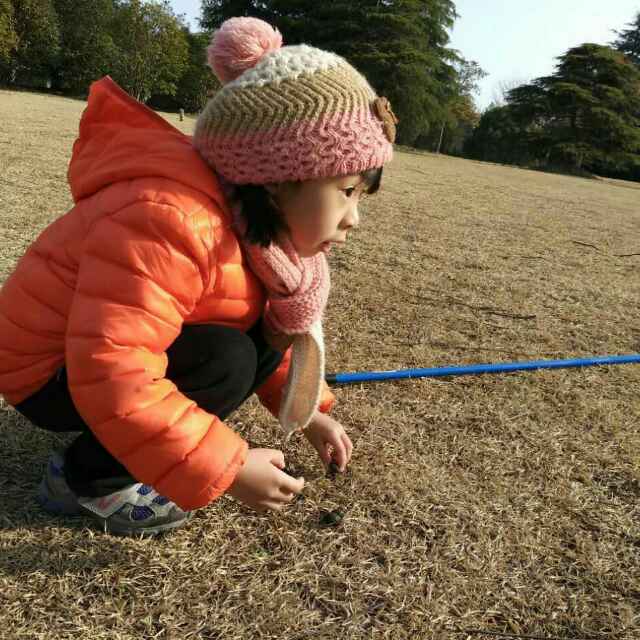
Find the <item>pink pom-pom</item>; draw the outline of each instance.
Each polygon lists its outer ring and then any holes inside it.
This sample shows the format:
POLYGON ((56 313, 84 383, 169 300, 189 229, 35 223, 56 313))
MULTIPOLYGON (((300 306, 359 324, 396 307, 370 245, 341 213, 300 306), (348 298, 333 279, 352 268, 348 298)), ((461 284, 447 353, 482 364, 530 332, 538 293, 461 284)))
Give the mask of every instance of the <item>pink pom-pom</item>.
POLYGON ((283 42, 281 33, 266 22, 256 18, 244 17, 227 19, 214 34, 211 44, 207 49, 208 63, 223 85, 237 78, 245 71, 255 66, 267 53, 279 49, 283 42))

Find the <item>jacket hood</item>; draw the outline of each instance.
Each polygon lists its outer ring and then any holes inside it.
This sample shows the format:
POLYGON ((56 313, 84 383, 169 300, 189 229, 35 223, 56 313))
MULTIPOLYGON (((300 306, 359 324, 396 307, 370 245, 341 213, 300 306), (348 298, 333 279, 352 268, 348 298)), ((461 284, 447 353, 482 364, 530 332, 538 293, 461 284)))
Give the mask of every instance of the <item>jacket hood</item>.
POLYGON ((182 183, 205 193, 218 202, 224 209, 224 199, 216 176, 192 144, 192 138, 182 133, 153 111, 130 96, 108 76, 91 84, 88 102, 80 121, 79 135, 74 144, 68 171, 68 179, 72 195, 75 202, 92 195, 107 185, 127 180, 144 177, 163 177, 182 183))

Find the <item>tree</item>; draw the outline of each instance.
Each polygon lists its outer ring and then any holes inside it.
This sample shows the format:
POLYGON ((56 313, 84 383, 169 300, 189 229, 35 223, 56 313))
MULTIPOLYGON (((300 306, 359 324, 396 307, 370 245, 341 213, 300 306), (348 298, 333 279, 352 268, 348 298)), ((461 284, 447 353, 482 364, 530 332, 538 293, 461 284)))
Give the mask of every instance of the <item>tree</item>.
POLYGON ((466 139, 471 136, 480 119, 480 115, 472 97, 467 95, 453 97, 448 103, 445 117, 439 128, 434 129, 432 134, 425 139, 418 139, 416 146, 420 148, 432 149, 439 153, 461 155, 466 139))
POLYGON ((189 60, 188 65, 178 84, 176 99, 186 111, 194 113, 202 110, 209 96, 214 91, 219 88, 220 84, 212 70, 206 65, 206 49, 210 41, 210 34, 204 32, 192 34, 187 31, 186 35, 189 45, 189 60))
POLYGON ((0 0, 0 68, 7 68, 18 43, 18 37, 15 28, 15 13, 11 0, 0 0))
POLYGON ((257 17, 270 22, 273 18, 273 11, 263 5, 272 5, 274 2, 258 2, 255 0, 201 0, 202 12, 202 17, 200 21, 201 28, 211 31, 218 28, 224 21, 232 17, 257 17))
POLYGON ((636 161, 630 156, 640 153, 640 71, 619 52, 609 47, 593 44, 584 44, 571 50, 559 58, 560 62, 554 75, 542 81, 547 90, 550 108, 549 120, 546 126, 552 138, 550 153, 552 160, 576 168, 607 172, 624 170, 624 166, 631 166, 636 161))
POLYGON ((117 60, 118 53, 111 34, 111 29, 115 13, 114 0, 54 0, 56 11, 60 20, 61 43, 61 52, 58 71, 55 80, 58 88, 76 94, 86 94, 91 83, 103 76, 111 73, 117 60))
POLYGON ((545 78, 539 78, 511 89, 506 93, 508 119, 512 125, 508 134, 513 148, 509 153, 509 162, 539 166, 543 166, 549 162, 550 152, 552 141, 550 137, 550 124, 552 120, 552 107, 549 101, 549 97, 547 83, 545 78))
POLYGON ((455 80, 449 84, 449 93, 445 106, 443 118, 435 148, 435 152, 448 151, 460 152, 464 143, 464 139, 470 135, 473 129, 478 123, 480 117, 474 103, 473 94, 479 90, 479 81, 488 74, 474 61, 467 61, 461 58, 454 64, 455 74, 455 80))
POLYGON ((618 39, 613 45, 616 49, 626 55, 631 61, 640 67, 640 13, 639 11, 634 20, 631 24, 627 25, 627 29, 617 33, 618 39))
POLYGON ((178 84, 186 68, 189 54, 189 46, 183 25, 173 12, 168 0, 150 0, 145 3, 140 0, 117 0, 112 29, 114 43, 118 51, 113 70, 113 77, 122 87, 137 99, 145 102, 155 93, 175 96, 178 84))
POLYGON ((499 106, 505 106, 507 103, 507 98, 508 94, 511 90, 528 83, 530 79, 512 77, 512 78, 499 81, 493 86, 492 95, 490 106, 492 107, 499 106))
POLYGON ((513 110, 507 106, 491 106, 483 113, 478 125, 466 142, 464 149, 465 155, 475 159, 512 164, 526 164, 529 153, 525 137, 522 129, 513 116, 513 110))
POLYGON ((285 44, 305 43, 340 54, 365 75, 378 94, 388 96, 399 119, 398 143, 413 144, 441 122, 445 114, 444 105, 456 75, 452 63, 460 57, 447 46, 449 39, 448 29, 452 27, 456 16, 454 2, 449 0, 335 0, 329 3, 315 0, 276 0, 259 2, 255 0, 203 0, 201 25, 211 31, 230 17, 247 15, 263 19, 275 26, 283 33, 285 44))
POLYGON ((14 53, 10 57, 9 61, 4 73, 9 82, 19 82, 31 85, 46 85, 58 64, 58 57, 60 50, 60 35, 57 15, 51 0, 13 0, 13 17, 17 42, 14 53))
POLYGON ((561 57, 553 75, 539 78, 508 91, 506 107, 491 110, 484 115, 468 149, 474 156, 502 161, 511 161, 515 152, 516 162, 538 166, 555 166, 574 172, 588 171, 613 176, 634 178, 640 166, 640 70, 621 53, 609 47, 587 43, 571 49, 561 57))

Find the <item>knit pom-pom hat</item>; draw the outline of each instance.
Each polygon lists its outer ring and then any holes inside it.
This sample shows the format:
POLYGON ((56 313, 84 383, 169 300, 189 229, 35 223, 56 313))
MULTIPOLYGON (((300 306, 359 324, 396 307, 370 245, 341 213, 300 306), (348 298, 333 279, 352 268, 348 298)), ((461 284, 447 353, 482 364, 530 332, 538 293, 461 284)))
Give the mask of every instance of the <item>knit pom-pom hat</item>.
POLYGON ((233 184, 261 184, 357 174, 368 169, 380 167, 392 159, 397 120, 387 99, 378 97, 365 78, 342 57, 307 45, 283 46, 281 33, 265 22, 255 18, 231 18, 215 32, 208 50, 208 63, 224 86, 210 100, 198 118, 193 140, 197 149, 218 174, 233 184))

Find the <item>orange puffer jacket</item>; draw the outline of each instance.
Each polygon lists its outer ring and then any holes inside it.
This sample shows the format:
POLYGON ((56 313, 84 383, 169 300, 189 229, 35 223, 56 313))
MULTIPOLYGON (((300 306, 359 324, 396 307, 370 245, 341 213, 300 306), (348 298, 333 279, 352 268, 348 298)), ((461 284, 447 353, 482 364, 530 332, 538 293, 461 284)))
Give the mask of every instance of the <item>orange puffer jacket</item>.
MULTIPOLYGON (((70 392, 78 411, 99 440, 138 480, 150 484, 184 509, 194 509, 208 504, 229 487, 247 456, 247 443, 221 421, 184 396, 165 375, 168 361, 165 351, 180 333, 183 324, 213 323, 246 331, 260 318, 266 301, 264 288, 245 263, 217 178, 193 147, 190 138, 133 98, 107 77, 93 84, 67 174, 76 206, 45 229, 25 253, 0 291, 0 392, 9 404, 16 405, 42 387, 64 363, 67 367, 70 392)), ((287 352, 280 367, 257 392, 263 404, 276 416, 291 354, 287 352)), ((325 384, 320 410, 328 413, 335 399, 325 384)))

